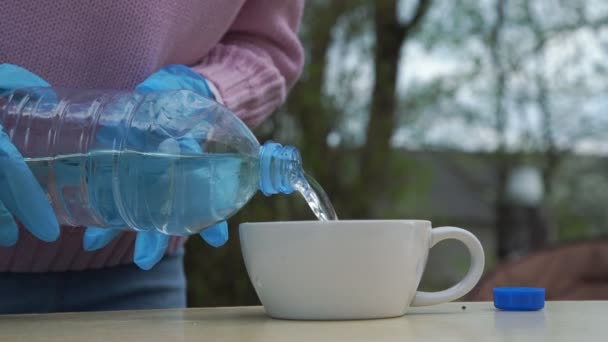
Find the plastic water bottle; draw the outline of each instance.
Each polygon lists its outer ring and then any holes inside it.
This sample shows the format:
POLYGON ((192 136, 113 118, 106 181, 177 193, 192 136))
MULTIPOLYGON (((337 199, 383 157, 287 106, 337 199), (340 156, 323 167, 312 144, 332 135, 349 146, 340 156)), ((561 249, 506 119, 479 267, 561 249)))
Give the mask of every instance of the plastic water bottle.
POLYGON ((133 91, 98 91, 49 88, 23 88, 0 95, 0 122, 46 192, 61 224, 72 226, 89 226, 141 230, 154 230, 173 235, 189 235, 230 217, 246 204, 259 189, 266 195, 281 193, 289 194, 304 179, 299 152, 296 148, 269 142, 261 146, 246 125, 230 111, 217 103, 188 90, 163 91, 151 93, 141 93, 133 91))

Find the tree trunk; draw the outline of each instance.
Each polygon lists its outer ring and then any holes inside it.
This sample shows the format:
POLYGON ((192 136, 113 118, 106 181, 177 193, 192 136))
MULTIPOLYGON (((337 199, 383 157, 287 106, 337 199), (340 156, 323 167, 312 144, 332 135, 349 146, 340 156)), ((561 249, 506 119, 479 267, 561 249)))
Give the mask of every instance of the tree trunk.
POLYGON ((365 194, 366 198, 360 198, 356 218, 371 218, 374 214, 372 204, 381 205, 391 201, 388 197, 391 183, 397 181, 390 173, 392 163, 390 142, 396 122, 396 98, 397 78, 402 46, 418 26, 430 7, 431 0, 419 0, 411 20, 407 23, 403 24, 399 22, 397 15, 398 0, 375 0, 374 5, 374 30, 375 36, 374 63, 375 81, 373 86, 369 120, 366 130, 366 143, 361 152, 360 166, 361 174, 359 185, 361 189, 360 194, 365 194))
POLYGON ((495 90, 495 130, 499 139, 497 150, 495 154, 496 189, 495 206, 495 220, 497 255, 499 260, 507 258, 513 248, 512 225, 514 211, 507 198, 506 187, 511 168, 509 157, 506 150, 506 115, 503 103, 505 93, 506 79, 506 72, 502 63, 500 55, 501 43, 501 36, 504 25, 506 1, 496 0, 495 7, 496 18, 489 37, 489 42, 492 64, 494 69, 496 81, 495 90))

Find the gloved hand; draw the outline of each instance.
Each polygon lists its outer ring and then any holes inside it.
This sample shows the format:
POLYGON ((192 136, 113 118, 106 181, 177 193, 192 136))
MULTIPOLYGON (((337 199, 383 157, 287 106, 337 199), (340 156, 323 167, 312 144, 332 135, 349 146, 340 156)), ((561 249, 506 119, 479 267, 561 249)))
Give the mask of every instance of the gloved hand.
MULTIPOLYGON (((55 241, 59 235, 59 224, 52 208, 43 190, 27 165, 18 149, 12 144, 9 137, 3 130, 0 124, 0 246, 12 246, 18 241, 18 228, 13 218, 13 213, 35 237, 47 242, 55 241)), ((0 93, 14 89, 26 87, 45 87, 49 84, 29 71, 11 64, 0 64, 0 93)))
MULTIPOLYGON (((162 68, 136 87, 137 90, 145 92, 164 90, 190 89, 211 99, 215 99, 204 78, 187 67, 182 65, 171 65, 162 68)), ((135 244, 134 261, 141 269, 148 270, 158 263, 167 249, 170 236, 154 231, 139 231, 137 235, 135 244)), ((113 229, 93 227, 88 227, 84 236, 84 249, 90 251, 102 248, 115 238, 121 231, 117 229, 113 229)), ((209 245, 216 247, 224 245, 228 238, 228 230, 227 223, 223 221, 203 230, 200 234, 209 245)), ((195 153, 201 153, 200 147, 197 142, 184 139, 179 142, 180 148, 195 153)))

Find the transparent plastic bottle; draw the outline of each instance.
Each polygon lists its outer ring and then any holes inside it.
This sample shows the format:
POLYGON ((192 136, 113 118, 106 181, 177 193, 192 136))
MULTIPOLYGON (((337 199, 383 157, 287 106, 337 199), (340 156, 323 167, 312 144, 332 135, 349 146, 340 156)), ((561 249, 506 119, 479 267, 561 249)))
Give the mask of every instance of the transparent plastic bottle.
POLYGON ((46 192, 61 224, 72 226, 89 226, 141 230, 154 230, 171 235, 189 235, 230 217, 246 204, 259 189, 266 195, 280 193, 290 194, 304 177, 297 148, 269 142, 261 146, 249 128, 229 110, 215 102, 188 90, 161 91, 152 93, 142 93, 134 91, 99 91, 50 88, 24 88, 0 94, 0 124, 26 159, 27 163, 46 192))

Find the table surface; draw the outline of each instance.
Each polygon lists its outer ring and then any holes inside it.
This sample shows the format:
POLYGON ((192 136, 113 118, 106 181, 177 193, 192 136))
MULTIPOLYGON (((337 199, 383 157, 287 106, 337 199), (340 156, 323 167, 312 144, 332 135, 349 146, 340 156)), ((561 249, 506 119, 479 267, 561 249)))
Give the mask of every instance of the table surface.
POLYGON ((399 318, 357 321, 287 321, 268 318, 261 307, 207 308, 176 310, 129 311, 113 312, 75 313, 0 316, 0 341, 166 341, 326 341, 519 341, 608 341, 608 302, 591 301, 587 302, 548 302, 544 310, 533 312, 501 312, 496 310, 491 303, 452 303, 423 308, 413 308, 408 314, 399 318))

